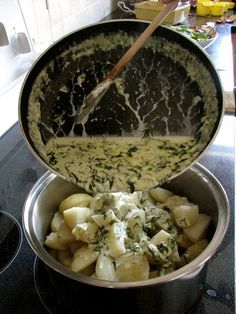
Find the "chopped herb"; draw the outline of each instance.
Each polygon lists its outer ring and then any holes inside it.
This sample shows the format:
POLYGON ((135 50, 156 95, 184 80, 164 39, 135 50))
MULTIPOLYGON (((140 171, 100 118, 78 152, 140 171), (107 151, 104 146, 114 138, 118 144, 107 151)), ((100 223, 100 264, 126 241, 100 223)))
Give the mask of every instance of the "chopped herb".
POLYGON ((132 154, 138 150, 139 149, 135 146, 131 146, 128 150, 127 155, 131 157, 134 155, 132 154))

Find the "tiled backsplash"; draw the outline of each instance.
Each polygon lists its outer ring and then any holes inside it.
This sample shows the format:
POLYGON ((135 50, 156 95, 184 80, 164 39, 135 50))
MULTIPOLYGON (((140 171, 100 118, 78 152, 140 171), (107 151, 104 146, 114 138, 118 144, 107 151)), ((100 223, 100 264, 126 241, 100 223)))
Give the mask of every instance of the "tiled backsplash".
POLYGON ((30 0, 20 0, 20 4, 24 13, 26 23, 28 26, 29 31, 36 50, 41 50, 47 45, 61 37, 67 33, 89 24, 99 21, 115 9, 117 1, 113 0, 30 0))
POLYGON ((9 42, 4 41, 0 41, 0 136, 18 120, 17 108, 20 89, 25 75, 32 64, 39 54, 53 42, 68 33, 89 24, 98 22, 113 11, 117 6, 117 0, 6 0, 8 1, 0 0, 0 21, 3 33, 0 39, 4 39, 5 33, 5 29, 9 42))

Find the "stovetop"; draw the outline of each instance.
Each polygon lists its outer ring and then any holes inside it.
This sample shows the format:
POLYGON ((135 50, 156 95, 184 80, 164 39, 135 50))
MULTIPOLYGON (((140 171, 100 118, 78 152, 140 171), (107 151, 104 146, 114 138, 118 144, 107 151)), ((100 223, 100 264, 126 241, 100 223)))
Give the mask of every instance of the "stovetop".
MULTIPOLYGON (((68 279, 55 272, 38 259, 28 244, 25 238, 21 221, 23 204, 32 186, 46 170, 33 156, 23 140, 17 123, 11 130, 0 139, 0 268, 0 314, 17 313, 41 313, 105 313, 138 313, 153 314, 158 313, 158 309, 153 304, 152 295, 146 297, 144 305, 140 299, 140 291, 134 290, 116 290, 92 287, 68 279)), ((206 167, 216 176, 223 186, 228 196, 232 212, 230 225, 223 243, 216 254, 208 262, 205 279, 202 283, 202 296, 198 303, 191 309, 190 314, 222 313, 227 314, 235 313, 234 278, 234 171, 235 164, 234 131, 235 118, 228 116, 224 120, 219 134, 211 147, 200 161, 206 167), (228 130, 225 138, 225 130, 228 130)))

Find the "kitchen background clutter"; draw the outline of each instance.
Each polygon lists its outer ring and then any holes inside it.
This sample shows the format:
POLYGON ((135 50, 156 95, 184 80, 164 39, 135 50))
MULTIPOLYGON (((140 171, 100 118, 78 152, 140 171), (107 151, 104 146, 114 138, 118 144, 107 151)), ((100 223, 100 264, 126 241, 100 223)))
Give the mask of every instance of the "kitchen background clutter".
POLYGON ((0 46, 5 46, 9 44, 9 42, 5 27, 4 26, 1 22, 0 24, 0 46))
POLYGON ((51 44, 63 36, 72 31, 89 24, 97 22, 113 11, 116 7, 116 0, 6 0, 0 0, 0 92, 0 137, 18 120, 18 99, 22 83, 27 72, 32 64, 40 54, 51 44))
MULTIPOLYGON (((27 243, 22 231, 22 208, 25 200, 34 183, 45 173, 45 169, 33 156, 24 143, 17 122, 8 132, 4 131, 17 120, 17 105, 20 87, 28 67, 25 72, 18 73, 12 81, 6 82, 12 62, 20 57, 27 59, 31 65, 35 58, 54 41, 62 35, 59 30, 66 32, 65 22, 76 28, 81 27, 75 23, 87 24, 100 19, 107 15, 105 19, 122 18, 128 18, 127 14, 118 9, 109 14, 116 6, 116 1, 76 1, 63 0, 59 1, 29 0, 22 1, 10 0, 0 0, 0 18, 1 26, 0 43, 0 77, 5 86, 0 88, 0 128, 0 249, 0 294, 0 313, 34 314, 59 313, 79 313, 111 313, 111 308, 116 313, 149 313, 148 309, 155 310, 155 299, 151 298, 148 303, 142 304, 142 311, 138 307, 136 295, 132 291, 122 290, 118 292, 111 290, 104 298, 104 291, 76 285, 50 270, 41 260, 36 257, 27 243), (52 15, 61 4, 69 4, 71 11, 63 9, 63 14, 68 12, 69 18, 53 20, 52 15), (35 15, 26 12, 23 3, 37 9, 35 15), (43 30, 38 28, 42 21, 47 21, 49 26, 43 30), (12 120, 3 128, 8 113, 12 120), (26 18, 31 19, 31 26, 26 18), (71 289, 75 296, 70 296, 71 289), (71 5, 78 5, 77 9, 71 5), (51 15, 49 20, 49 10, 51 15)), ((212 146, 200 161, 210 171, 219 179, 227 194, 230 203, 231 213, 230 225, 223 244, 208 265, 205 284, 202 286, 203 298, 189 314, 200 314, 217 313, 231 314, 235 313, 234 240, 235 176, 235 117, 226 113, 219 133, 212 146)), ((232 55, 231 30, 235 29, 235 24, 217 25, 218 38, 207 50, 221 76, 225 90, 232 90, 232 55)), ((193 24, 217 19, 206 17, 198 18, 194 10, 187 20, 193 24)))
MULTIPOLYGON (((97 22, 118 8, 125 8, 134 12, 141 9, 143 0, 128 0, 124 1, 108 0, 6 0, 0 0, 0 87, 0 136, 2 136, 12 125, 18 121, 18 99, 22 83, 27 72, 33 63, 37 58, 49 45, 70 32, 86 25, 97 22)), ((172 23, 183 22, 188 17, 190 6, 196 2, 192 1, 181 0, 172 19, 172 23)), ((232 102, 231 95, 227 89, 233 79, 233 71, 225 76, 225 71, 220 70, 220 75, 224 75, 224 82, 226 93, 226 97, 232 102)), ((225 64, 223 65, 233 69, 233 65, 229 64, 233 58, 225 58, 225 64)), ((126 14, 126 18, 135 18, 135 14, 126 14)), ((145 1, 151 3, 151 7, 158 1, 145 1)), ((225 49, 231 49, 230 46, 223 45, 225 49)))

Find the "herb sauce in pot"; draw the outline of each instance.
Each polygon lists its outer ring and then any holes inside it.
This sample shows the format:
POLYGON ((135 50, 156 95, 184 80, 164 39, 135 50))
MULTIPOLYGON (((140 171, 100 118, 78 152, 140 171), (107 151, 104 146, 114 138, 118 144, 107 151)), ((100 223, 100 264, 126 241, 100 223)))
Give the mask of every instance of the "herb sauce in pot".
POLYGON ((148 137, 143 139, 135 137, 93 137, 95 138, 84 137, 78 138, 69 137, 65 138, 56 138, 49 141, 46 147, 46 156, 48 164, 56 171, 64 176, 70 181, 82 187, 87 191, 92 192, 126 191, 145 190, 159 184, 164 181, 174 173, 178 173, 188 166, 190 162, 194 160, 201 150, 200 145, 193 138, 183 137, 148 137))

